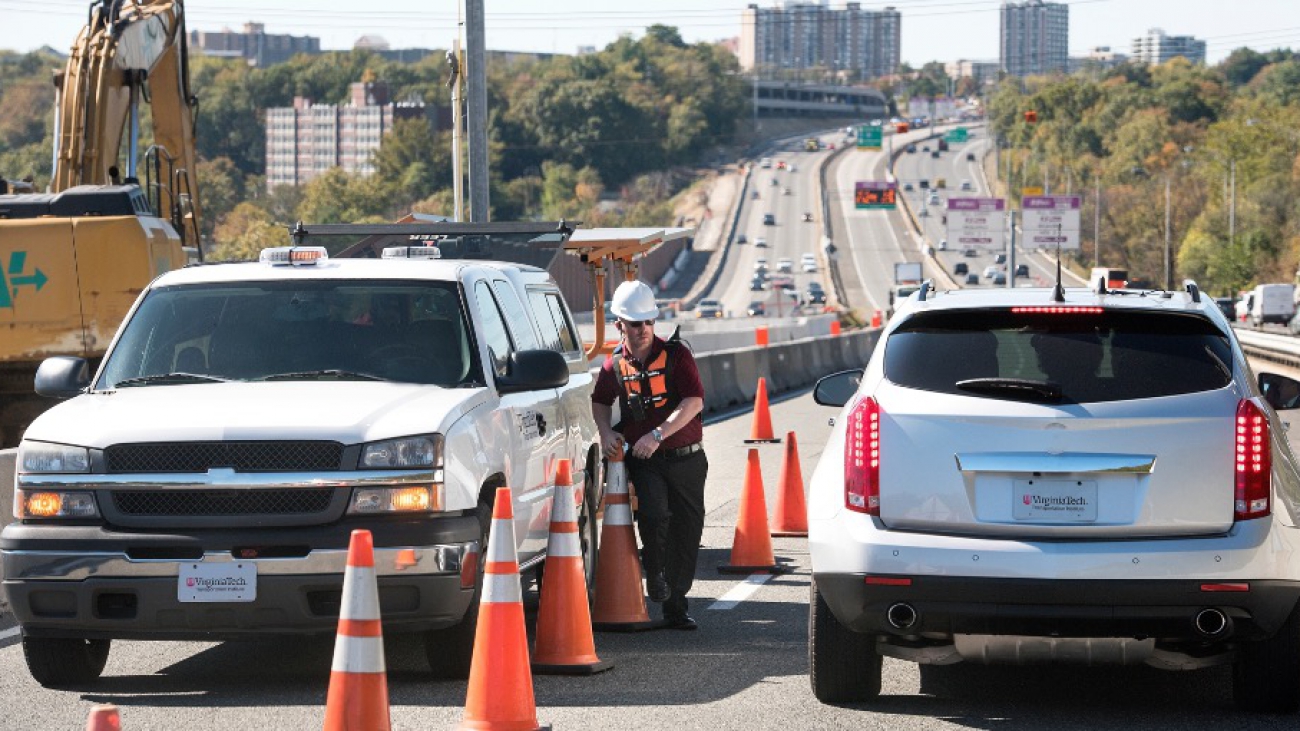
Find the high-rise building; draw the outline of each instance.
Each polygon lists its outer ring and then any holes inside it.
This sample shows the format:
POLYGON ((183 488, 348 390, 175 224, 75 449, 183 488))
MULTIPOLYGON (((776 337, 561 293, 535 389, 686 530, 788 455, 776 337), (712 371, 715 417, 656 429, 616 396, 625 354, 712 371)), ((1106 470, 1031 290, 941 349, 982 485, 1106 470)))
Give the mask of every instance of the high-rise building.
POLYGON ((1041 0, 1024 0, 1020 2, 1006 0, 1000 10, 1000 61, 1002 70, 1010 75, 1019 77, 1059 72, 1064 74, 1068 70, 1069 5, 1041 0))
POLYGON ((970 78, 981 84, 991 83, 997 80, 1000 69, 1000 63, 993 61, 975 61, 962 59, 957 61, 945 63, 945 74, 953 79, 970 78))
POLYGON ((1181 56, 1193 63, 1205 64, 1206 58, 1206 42, 1191 36, 1167 36, 1162 29, 1154 28, 1148 31, 1146 35, 1135 38, 1132 43, 1132 57, 1136 61, 1152 64, 1163 63, 1175 57, 1181 56))
POLYGON ((316 37, 266 34, 263 23, 245 23, 242 34, 226 29, 219 32, 213 32, 194 30, 190 32, 190 45, 208 55, 247 59, 252 65, 261 67, 286 61, 298 53, 320 54, 320 39, 316 37))
POLYGON ((855 74, 860 78, 875 78, 894 73, 900 62, 901 16, 892 6, 879 11, 862 10, 860 3, 850 2, 840 9, 832 9, 826 1, 810 2, 804 1, 788 1, 773 8, 762 8, 752 3, 742 13, 742 26, 738 53, 742 69, 766 74, 780 70, 822 69, 839 75, 855 74))
POLYGON ((350 173, 369 175, 374 173, 373 154, 380 148, 382 137, 390 131, 397 120, 409 118, 426 119, 426 106, 420 102, 393 103, 389 101, 387 85, 381 81, 351 83, 349 105, 314 104, 308 99, 296 96, 293 107, 269 108, 266 112, 266 177, 268 189, 281 185, 302 185, 333 167, 340 167, 350 173))

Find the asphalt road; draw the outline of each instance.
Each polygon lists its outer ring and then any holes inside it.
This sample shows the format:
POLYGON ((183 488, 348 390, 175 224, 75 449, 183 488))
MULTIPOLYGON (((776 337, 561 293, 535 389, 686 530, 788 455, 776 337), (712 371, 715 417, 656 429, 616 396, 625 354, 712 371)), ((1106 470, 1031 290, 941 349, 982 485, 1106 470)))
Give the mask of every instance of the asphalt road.
MULTIPOLYGON (((702 626, 696 633, 661 631, 639 634, 597 634, 597 654, 616 665, 612 671, 589 678, 537 677, 534 682, 539 721, 559 729, 695 729, 722 730, 861 729, 1174 729, 1228 727, 1235 729, 1295 729, 1296 717, 1247 716, 1233 710, 1227 668, 1173 674, 1146 668, 993 668, 968 665, 934 668, 885 659, 883 696, 870 705, 825 706, 815 700, 808 686, 806 633, 809 566, 805 540, 774 538, 775 553, 795 571, 748 586, 739 577, 719 575, 715 568, 729 559, 750 423, 745 415, 707 426, 706 439, 711 466, 706 498, 707 520, 691 610, 702 626), (751 592, 731 609, 710 609, 713 600, 751 592)), ((331 638, 218 643, 115 642, 105 675, 99 682, 64 692, 42 689, 27 675, 15 636, 0 640, 0 729, 80 729, 92 703, 112 702, 121 706, 125 731, 188 729, 305 729, 321 727, 332 649, 331 638)), ((395 636, 386 641, 393 729, 453 728, 461 719, 467 684, 427 679, 421 649, 407 637, 395 636)), ((832 410, 814 405, 806 393, 771 407, 777 432, 797 426, 803 476, 810 476, 827 437, 832 410)), ((781 447, 760 448, 768 506, 774 505, 781 447)))

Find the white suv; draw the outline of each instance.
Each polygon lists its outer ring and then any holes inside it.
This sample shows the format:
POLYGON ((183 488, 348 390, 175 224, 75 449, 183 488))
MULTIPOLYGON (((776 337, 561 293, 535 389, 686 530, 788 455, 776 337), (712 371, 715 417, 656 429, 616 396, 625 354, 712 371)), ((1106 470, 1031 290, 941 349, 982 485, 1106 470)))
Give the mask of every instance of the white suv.
POLYGON ((1211 299, 1189 284, 1186 292, 1103 292, 1030 289, 933 292, 927 285, 898 307, 865 369, 828 376, 816 386, 817 402, 843 408, 809 488, 809 536, 813 575, 810 608, 810 662, 813 691, 822 702, 869 700, 880 692, 882 655, 923 663, 1140 662, 1175 670, 1233 662, 1234 697, 1242 709, 1294 712, 1300 702, 1300 475, 1275 410, 1296 407, 1300 382, 1273 374, 1253 375, 1230 327, 1211 299))

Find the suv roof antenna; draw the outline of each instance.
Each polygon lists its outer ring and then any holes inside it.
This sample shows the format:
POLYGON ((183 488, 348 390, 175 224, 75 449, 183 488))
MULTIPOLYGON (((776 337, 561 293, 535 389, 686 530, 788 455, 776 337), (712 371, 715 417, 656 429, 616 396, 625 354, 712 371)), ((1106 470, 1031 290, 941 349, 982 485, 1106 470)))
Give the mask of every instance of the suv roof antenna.
POLYGON ((1200 291, 1197 284, 1194 280, 1188 279, 1183 283, 1186 290, 1190 295, 1193 303, 1200 304, 1200 291))
POLYGON ((918 291, 918 301, 922 302, 926 301, 928 292, 933 290, 933 279, 926 279, 921 285, 918 291))
POLYGON ((1108 293, 1106 276, 1099 276, 1096 283, 1096 294, 1103 295, 1108 293))
POLYGON ((1061 268, 1061 254, 1059 236, 1057 237, 1056 256, 1056 279, 1053 291, 1052 298, 1053 302, 1061 303, 1065 302, 1064 290, 1062 285, 1061 268))

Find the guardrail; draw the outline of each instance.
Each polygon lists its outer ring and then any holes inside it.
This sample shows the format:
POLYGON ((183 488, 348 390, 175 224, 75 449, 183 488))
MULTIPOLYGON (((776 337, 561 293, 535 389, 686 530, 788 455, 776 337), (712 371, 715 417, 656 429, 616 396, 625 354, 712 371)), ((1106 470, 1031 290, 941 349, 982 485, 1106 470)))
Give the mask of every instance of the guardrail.
POLYGON ((1236 334, 1243 351, 1248 357, 1267 361, 1294 368, 1300 368, 1300 340, 1286 335, 1249 331, 1251 330, 1235 329, 1236 334))

